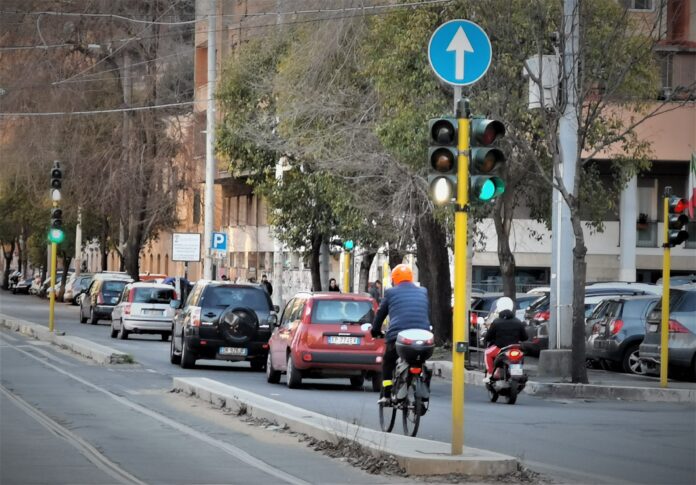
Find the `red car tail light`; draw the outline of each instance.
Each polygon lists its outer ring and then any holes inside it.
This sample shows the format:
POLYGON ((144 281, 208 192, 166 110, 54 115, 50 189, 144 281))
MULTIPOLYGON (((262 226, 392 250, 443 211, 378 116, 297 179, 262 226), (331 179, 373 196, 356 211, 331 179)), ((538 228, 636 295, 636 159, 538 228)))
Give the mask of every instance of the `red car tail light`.
POLYGON ((308 353, 304 353, 303 356, 303 361, 307 362, 311 362, 312 360, 312 355, 308 353))
POLYGON ((534 315, 533 320, 538 321, 548 321, 550 317, 550 311, 542 311, 538 312, 534 315))
POLYGON ((669 333, 689 333, 689 330, 676 320, 670 319, 668 323, 668 329, 669 333))
POLYGON ((191 326, 198 327, 202 326, 201 325, 201 308, 199 307, 191 307, 191 311, 190 316, 191 326))
POLYGON ((123 314, 126 315, 130 315, 131 313, 131 304, 129 303, 125 304, 124 305, 123 310, 123 314))
POLYGON ((625 323, 621 320, 619 319, 615 319, 610 322, 610 327, 609 327, 611 335, 617 335, 621 330, 624 324, 625 323))
POLYGON ((262 344, 262 348, 265 350, 269 349, 269 345, 267 344, 262 344))
POLYGON ((408 338, 402 337, 400 340, 400 342, 404 344, 409 345, 413 344, 414 341, 413 340, 408 338))
POLYGON ((422 370, 421 368, 411 367, 409 370, 410 373, 415 375, 419 375, 420 374, 422 370))

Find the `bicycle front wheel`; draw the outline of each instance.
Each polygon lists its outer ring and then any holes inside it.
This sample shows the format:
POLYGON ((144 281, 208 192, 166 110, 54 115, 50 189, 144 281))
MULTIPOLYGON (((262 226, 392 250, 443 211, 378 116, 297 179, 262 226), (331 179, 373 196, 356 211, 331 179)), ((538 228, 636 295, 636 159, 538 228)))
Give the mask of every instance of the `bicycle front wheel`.
POLYGON ((406 397, 403 405, 402 412, 403 430, 405 435, 415 437, 418 431, 420 419, 423 409, 423 403, 421 397, 416 395, 416 388, 414 380, 411 380, 408 384, 406 397))

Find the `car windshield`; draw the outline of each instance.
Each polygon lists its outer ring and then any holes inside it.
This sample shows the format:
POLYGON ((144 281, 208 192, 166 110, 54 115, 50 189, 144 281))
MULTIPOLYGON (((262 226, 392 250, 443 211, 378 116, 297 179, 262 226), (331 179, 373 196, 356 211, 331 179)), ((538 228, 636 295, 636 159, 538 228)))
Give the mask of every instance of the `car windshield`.
POLYGON ((132 303, 142 303, 159 304, 157 303, 168 304, 174 297, 174 289, 160 288, 135 288, 132 303))
POLYGON ((372 303, 368 301, 323 300, 320 300, 315 303, 312 314, 312 323, 372 323, 374 316, 372 303))
POLYGON ((126 281, 104 281, 102 291, 105 294, 120 294, 123 290, 127 283, 126 281))
POLYGON ((200 307, 213 307, 226 308, 230 306, 247 307, 251 308, 256 311, 268 311, 270 307, 266 292, 258 288, 218 286, 220 287, 211 287, 206 291, 201 299, 200 307))

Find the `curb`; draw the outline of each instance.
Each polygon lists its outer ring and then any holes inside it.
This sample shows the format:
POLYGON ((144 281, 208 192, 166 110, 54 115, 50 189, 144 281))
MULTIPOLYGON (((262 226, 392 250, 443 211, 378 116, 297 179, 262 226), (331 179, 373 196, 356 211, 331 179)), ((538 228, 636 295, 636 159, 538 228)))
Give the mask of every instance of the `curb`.
MULTIPOLYGON (((630 386, 613 386, 593 384, 556 383, 533 381, 529 380, 523 392, 532 395, 547 397, 583 399, 604 399, 634 401, 682 403, 696 403, 696 389, 670 389, 630 386)), ((452 363, 447 361, 433 361, 429 363, 435 375, 447 379, 451 379, 452 371, 452 363)), ((465 383, 483 387, 483 372, 465 370, 465 383)))
POLYGON ((351 441, 363 447, 374 456, 393 456, 407 473, 413 475, 432 475, 463 474, 475 476, 495 477, 515 472, 518 468, 518 460, 512 457, 489 451, 466 447, 462 456, 450 456, 450 447, 448 443, 408 437, 402 435, 386 433, 366 428, 287 404, 206 378, 173 378, 173 389, 221 407, 234 408, 252 416, 276 422, 280 426, 286 426, 292 431, 308 435, 318 440, 336 442, 343 439, 351 441))
POLYGON ((0 314, 0 325, 14 331, 42 341, 47 341, 53 344, 82 356, 90 359, 100 364, 115 364, 134 363, 133 356, 88 340, 80 337, 55 335, 48 330, 45 326, 17 319, 0 314))

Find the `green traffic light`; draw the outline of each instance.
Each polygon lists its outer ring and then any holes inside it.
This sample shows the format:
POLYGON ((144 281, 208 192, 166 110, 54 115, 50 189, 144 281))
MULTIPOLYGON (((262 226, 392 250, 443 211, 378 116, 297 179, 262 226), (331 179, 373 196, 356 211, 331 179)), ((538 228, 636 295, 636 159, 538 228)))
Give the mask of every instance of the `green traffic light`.
POLYGON ((65 234, 63 230, 54 228, 49 231, 48 236, 48 240, 52 243, 59 244, 63 242, 65 238, 65 234))
POLYGON ((344 242, 344 249, 348 251, 349 251, 353 250, 354 246, 354 241, 352 240, 348 240, 344 242))
POLYGON ((479 190, 478 198, 481 200, 486 201, 490 200, 494 197, 495 193, 495 185, 491 179, 487 179, 482 185, 479 190))
POLYGON ((471 188, 473 196, 482 201, 489 201, 501 195, 505 192, 505 183, 501 178, 493 176, 492 177, 480 176, 473 176, 471 183, 471 188))

